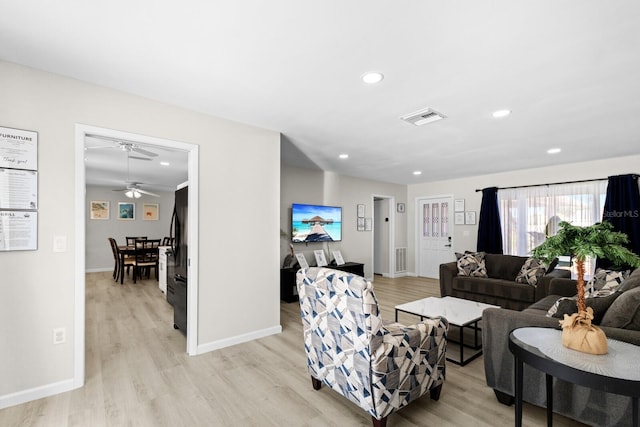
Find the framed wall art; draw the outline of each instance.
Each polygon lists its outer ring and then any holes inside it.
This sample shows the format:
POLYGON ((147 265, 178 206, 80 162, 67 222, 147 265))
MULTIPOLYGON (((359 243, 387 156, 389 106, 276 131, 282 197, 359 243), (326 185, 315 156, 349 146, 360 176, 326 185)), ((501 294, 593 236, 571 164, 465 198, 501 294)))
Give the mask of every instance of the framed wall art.
POLYGON ((476 223, 476 211, 466 211, 465 214, 465 224, 468 225, 475 225, 476 223))
POLYGON ((135 203, 125 202, 118 202, 118 220, 135 220, 135 203))
POLYGON ((143 220, 147 220, 156 221, 159 219, 159 206, 158 204, 148 203, 143 203, 143 220))
POLYGON ((110 201, 90 201, 90 219, 95 220, 110 220, 110 201))

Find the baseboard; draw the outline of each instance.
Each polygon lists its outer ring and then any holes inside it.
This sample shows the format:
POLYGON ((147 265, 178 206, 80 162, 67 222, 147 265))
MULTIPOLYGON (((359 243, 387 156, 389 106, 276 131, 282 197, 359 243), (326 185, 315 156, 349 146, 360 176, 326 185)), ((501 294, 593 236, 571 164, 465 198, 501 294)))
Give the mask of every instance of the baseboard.
POLYGON ((75 385, 74 379, 71 379, 62 381, 10 394, 2 396, 0 396, 0 410, 13 406, 51 396, 73 390, 82 386, 83 385, 75 385))
POLYGON ((198 345, 197 351, 197 355, 203 354, 209 352, 223 348, 265 337, 272 335, 278 334, 282 332, 282 326, 278 325, 272 327, 244 334, 215 341, 200 345, 198 345))
POLYGON ((106 272, 113 272, 113 267, 109 267, 111 268, 99 268, 85 269, 86 274, 87 273, 106 272))

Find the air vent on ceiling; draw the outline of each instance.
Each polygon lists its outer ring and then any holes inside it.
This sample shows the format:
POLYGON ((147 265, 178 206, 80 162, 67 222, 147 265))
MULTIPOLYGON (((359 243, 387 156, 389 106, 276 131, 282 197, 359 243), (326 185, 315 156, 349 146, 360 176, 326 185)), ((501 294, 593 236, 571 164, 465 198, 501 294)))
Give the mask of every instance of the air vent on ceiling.
POLYGON ((400 119, 412 124, 419 126, 439 120, 446 118, 446 116, 430 108, 426 108, 403 116, 400 119))

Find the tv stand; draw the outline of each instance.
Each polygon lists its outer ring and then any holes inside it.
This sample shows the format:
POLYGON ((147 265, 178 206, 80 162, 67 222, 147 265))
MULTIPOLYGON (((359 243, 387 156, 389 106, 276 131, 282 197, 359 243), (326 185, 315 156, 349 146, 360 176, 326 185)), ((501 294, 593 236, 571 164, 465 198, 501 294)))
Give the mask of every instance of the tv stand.
MULTIPOLYGON (((280 275, 280 288, 281 300, 289 303, 298 301, 298 298, 296 282, 296 274, 299 268, 282 268, 280 275)), ((349 272, 360 276, 364 276, 364 264, 362 263, 348 262, 342 265, 328 265, 327 268, 349 272)))

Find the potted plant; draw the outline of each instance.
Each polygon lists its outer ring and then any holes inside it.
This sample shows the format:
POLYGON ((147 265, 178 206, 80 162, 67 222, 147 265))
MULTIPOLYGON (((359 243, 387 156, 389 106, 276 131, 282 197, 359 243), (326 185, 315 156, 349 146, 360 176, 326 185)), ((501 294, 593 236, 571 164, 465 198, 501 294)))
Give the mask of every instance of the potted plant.
POLYGON ((632 252, 623 245, 629 241, 626 234, 614 231, 610 223, 604 222, 584 227, 575 226, 563 220, 559 225, 559 231, 533 250, 533 256, 547 260, 562 256, 570 255, 576 264, 577 272, 577 306, 578 312, 570 316, 566 315, 560 322, 563 330, 563 345, 573 349, 594 354, 603 354, 607 352, 606 338, 602 330, 592 325, 593 311, 590 307, 586 307, 584 286, 585 262, 588 257, 605 258, 617 266, 625 266, 640 267, 640 257, 632 252))

